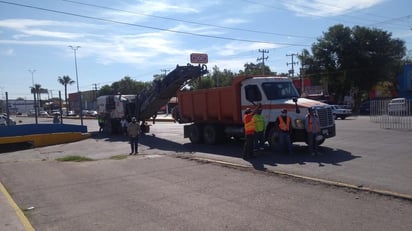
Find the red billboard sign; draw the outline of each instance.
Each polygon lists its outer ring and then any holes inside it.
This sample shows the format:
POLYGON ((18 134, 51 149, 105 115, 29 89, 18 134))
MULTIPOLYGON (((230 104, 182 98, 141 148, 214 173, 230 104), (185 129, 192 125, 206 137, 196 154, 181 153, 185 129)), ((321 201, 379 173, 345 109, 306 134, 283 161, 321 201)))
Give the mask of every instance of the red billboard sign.
POLYGON ((194 63, 208 63, 208 55, 203 53, 193 53, 191 54, 190 55, 190 59, 191 61, 189 62, 194 63))

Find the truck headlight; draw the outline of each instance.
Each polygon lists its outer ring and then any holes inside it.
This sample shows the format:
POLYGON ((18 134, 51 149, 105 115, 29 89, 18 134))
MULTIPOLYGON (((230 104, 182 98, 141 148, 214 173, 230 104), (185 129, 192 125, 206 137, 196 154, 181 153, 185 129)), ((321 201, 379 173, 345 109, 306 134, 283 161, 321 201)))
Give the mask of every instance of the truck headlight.
POLYGON ((295 119, 295 122, 296 128, 300 129, 304 129, 305 125, 304 124, 304 120, 300 119, 295 119))

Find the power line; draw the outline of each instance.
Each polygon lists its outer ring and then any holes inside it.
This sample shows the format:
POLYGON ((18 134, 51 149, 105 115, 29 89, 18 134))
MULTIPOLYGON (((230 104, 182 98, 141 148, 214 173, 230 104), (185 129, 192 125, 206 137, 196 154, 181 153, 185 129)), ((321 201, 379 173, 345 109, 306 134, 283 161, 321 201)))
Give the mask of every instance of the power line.
MULTIPOLYGON (((262 3, 257 1, 247 0, 242 0, 244 1, 252 4, 264 6, 264 7, 269 8, 275 9, 286 12, 290 11, 282 7, 277 7, 273 5, 262 3)), ((336 16, 347 17, 351 19, 358 19, 362 21, 363 24, 365 20, 365 18, 357 16, 354 16, 353 13, 359 11, 364 10, 362 9, 356 9, 358 10, 353 10, 347 13, 345 13, 336 16), (351 14, 353 15, 349 15, 349 13, 351 14)), ((375 14, 364 12, 359 13, 367 16, 371 16, 382 19, 388 19, 382 22, 384 22, 390 22, 398 19, 399 18, 391 19, 387 17, 375 14)), ((304 9, 317 11, 319 10, 316 6, 312 5, 307 5, 301 3, 299 4, 295 4, 304 9)), ((323 17, 325 19, 331 21, 337 22, 341 24, 343 22, 342 21, 350 23, 359 24, 356 22, 358 21, 327 18, 323 17)), ((326 2, 318 1, 317 2, 328 7, 330 7, 336 9, 346 10, 347 9, 326 2)), ((366 20, 371 21, 370 25, 374 25, 381 24, 383 23, 381 22, 376 22, 376 20, 368 18, 366 18, 366 20)), ((300 14, 308 16, 315 16, 312 14, 310 14, 306 12, 299 12, 300 14)), ((403 25, 397 25, 402 27, 402 29, 408 28, 411 29, 407 26, 403 25)), ((405 18, 412 15, 408 15, 400 18, 405 18)), ((319 16, 317 17, 321 17, 323 16, 319 16)), ((400 29, 400 27, 396 28, 400 29)))
POLYGON ((311 45, 305 44, 298 44, 290 43, 274 42, 262 41, 247 39, 234 38, 219 36, 200 34, 189 32, 181 31, 150 26, 132 23, 122 22, 114 20, 101 18, 97 17, 89 16, 73 13, 62 11, 49 9, 35 6, 16 3, 9 2, 5 1, 0 1, 2 3, 12 5, 29 8, 44 11, 72 16, 100 21, 118 24, 155 30, 164 31, 175 33, 188 35, 200 37, 212 38, 216 39, 236 41, 252 43, 258 43, 275 45, 296 46, 307 47, 311 45))
POLYGON ((122 12, 149 17, 180 22, 182 22, 196 25, 207 26, 224 29, 254 33, 273 35, 281 36, 286 37, 304 38, 313 39, 317 39, 314 37, 300 35, 296 35, 279 33, 263 31, 252 30, 248 29, 231 27, 221 26, 213 24, 203 23, 185 20, 168 17, 159 16, 148 14, 140 13, 129 11, 104 6, 95 4, 85 3, 77 1, 69 0, 62 0, 60 1, 68 2, 76 4, 89 6, 92 7, 110 10, 115 11, 122 12))

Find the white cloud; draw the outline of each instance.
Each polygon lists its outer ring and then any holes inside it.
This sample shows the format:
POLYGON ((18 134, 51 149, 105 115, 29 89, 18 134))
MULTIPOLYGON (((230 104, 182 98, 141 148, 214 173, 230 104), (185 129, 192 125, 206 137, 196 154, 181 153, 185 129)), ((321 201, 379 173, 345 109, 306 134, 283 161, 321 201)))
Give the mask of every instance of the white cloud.
POLYGON ((281 46, 273 44, 253 43, 232 42, 226 44, 222 47, 216 48, 216 53, 223 56, 230 56, 242 53, 253 51, 257 51, 260 49, 273 49, 281 47, 281 46))
POLYGON ((244 18, 226 18, 221 21, 223 25, 234 25, 243 24, 247 22, 249 20, 245 20, 244 18))
POLYGON ((86 28, 96 27, 96 26, 89 24, 68 22, 64 21, 38 20, 26 19, 8 19, 4 20, 0 20, 0 28, 5 28, 17 31, 20 33, 11 36, 16 39, 20 39, 29 37, 33 36, 48 37, 54 38, 73 39, 84 37, 85 35, 79 33, 73 32, 61 32, 61 30, 66 29, 70 29, 75 30, 81 28, 85 29, 86 28))
POLYGON ((190 6, 192 4, 186 4, 182 1, 178 2, 179 3, 164 0, 158 1, 141 0, 136 3, 129 5, 124 6, 122 10, 114 11, 110 10, 103 13, 104 15, 109 17, 113 20, 120 21, 126 21, 130 23, 134 23, 148 19, 156 18, 160 18, 163 16, 156 16, 163 14, 177 14, 198 13, 198 8, 194 8, 190 6))
POLYGON ((335 16, 339 15, 346 14, 352 11, 368 8, 378 4, 385 0, 347 0, 343 1, 329 0, 296 0, 294 1, 284 1, 282 2, 286 8, 294 12, 298 15, 303 16, 315 16, 322 17, 335 16))

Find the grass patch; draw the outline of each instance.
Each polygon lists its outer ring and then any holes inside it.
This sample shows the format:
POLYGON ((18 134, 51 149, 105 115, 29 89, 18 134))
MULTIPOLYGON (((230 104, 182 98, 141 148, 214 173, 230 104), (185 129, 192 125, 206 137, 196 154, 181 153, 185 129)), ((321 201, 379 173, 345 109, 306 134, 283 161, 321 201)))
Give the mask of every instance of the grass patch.
POLYGON ((93 161, 93 159, 87 157, 81 156, 66 156, 64 157, 58 158, 55 160, 59 161, 63 161, 67 162, 69 161, 74 162, 78 162, 93 161))
POLYGON ((116 160, 120 160, 125 159, 129 156, 125 155, 114 155, 116 156, 112 156, 108 159, 116 160))

